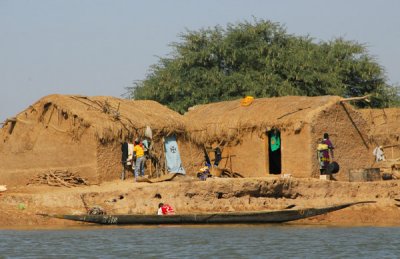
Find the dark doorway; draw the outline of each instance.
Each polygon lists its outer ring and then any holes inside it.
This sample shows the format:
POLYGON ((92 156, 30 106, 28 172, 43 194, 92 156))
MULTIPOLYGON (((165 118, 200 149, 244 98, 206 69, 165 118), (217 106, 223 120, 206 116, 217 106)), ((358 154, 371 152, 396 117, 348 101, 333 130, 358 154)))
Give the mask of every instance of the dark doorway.
POLYGON ((267 132, 268 138, 268 149, 269 169, 269 173, 272 174, 281 174, 281 135, 279 130, 277 129, 271 129, 273 130, 267 132))

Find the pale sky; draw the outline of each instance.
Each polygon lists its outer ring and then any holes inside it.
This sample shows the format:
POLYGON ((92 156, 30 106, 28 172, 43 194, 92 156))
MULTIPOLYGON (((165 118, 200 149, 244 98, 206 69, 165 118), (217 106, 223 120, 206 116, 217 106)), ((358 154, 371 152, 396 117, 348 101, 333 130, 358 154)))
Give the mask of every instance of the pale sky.
POLYGON ((400 1, 396 0, 270 0, 137 0, 0 0, 0 122, 15 115, 45 95, 54 94, 107 95, 119 97, 125 92, 125 87, 132 86, 132 81, 144 79, 150 65, 155 64, 160 56, 164 57, 171 52, 170 43, 179 40, 178 35, 188 29, 192 30, 248 20, 252 21, 254 17, 281 23, 287 28, 288 32, 297 35, 308 35, 319 40, 330 40, 336 37, 340 37, 366 44, 370 52, 385 69, 390 83, 400 84, 400 1))

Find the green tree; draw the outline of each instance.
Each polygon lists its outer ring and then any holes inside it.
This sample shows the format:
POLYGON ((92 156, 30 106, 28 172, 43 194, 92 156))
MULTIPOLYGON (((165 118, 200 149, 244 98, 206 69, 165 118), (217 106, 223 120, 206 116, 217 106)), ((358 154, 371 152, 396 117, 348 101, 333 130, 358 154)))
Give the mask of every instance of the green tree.
POLYGON ((243 22, 235 24, 228 24, 225 29, 220 26, 196 31, 187 31, 180 35, 181 42, 171 44, 173 51, 168 57, 160 58, 159 62, 151 67, 150 71, 145 80, 134 83, 133 87, 128 88, 128 97, 135 99, 152 99, 168 106, 173 109, 182 113, 186 111, 188 107, 199 104, 240 98, 244 95, 251 95, 257 97, 269 97, 291 95, 304 95, 308 96, 329 95, 337 95, 345 97, 361 96, 367 94, 373 94, 371 105, 375 107, 382 107, 399 103, 398 89, 388 84, 383 69, 371 56, 364 45, 340 38, 327 42, 315 42, 310 36, 297 36, 287 33, 285 28, 279 24, 264 20, 255 19, 254 22, 243 22))

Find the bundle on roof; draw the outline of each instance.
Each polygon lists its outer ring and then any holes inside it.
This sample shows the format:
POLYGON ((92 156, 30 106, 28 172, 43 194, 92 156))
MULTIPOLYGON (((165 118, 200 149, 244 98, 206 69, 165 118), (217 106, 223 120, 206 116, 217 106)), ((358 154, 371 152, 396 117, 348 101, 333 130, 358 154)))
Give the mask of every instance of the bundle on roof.
POLYGON ((195 106, 191 108, 184 116, 187 122, 187 129, 192 140, 197 143, 207 143, 225 141, 231 142, 241 138, 242 135, 250 132, 254 132, 260 134, 273 127, 283 130, 300 131, 305 123, 311 123, 317 113, 334 104, 342 99, 336 96, 323 96, 315 97, 293 96, 285 96, 287 97, 265 98, 255 99, 250 106, 243 106, 239 100, 221 102, 195 106))

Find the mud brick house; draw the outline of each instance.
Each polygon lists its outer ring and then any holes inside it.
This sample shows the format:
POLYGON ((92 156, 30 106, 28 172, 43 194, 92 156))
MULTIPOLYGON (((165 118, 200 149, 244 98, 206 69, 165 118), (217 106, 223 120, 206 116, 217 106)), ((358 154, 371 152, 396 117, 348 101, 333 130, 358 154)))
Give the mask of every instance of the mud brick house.
MULTIPOLYGON (((5 184, 26 184, 28 180, 36 175, 45 171, 66 169, 76 172, 82 177, 87 178, 92 184, 119 178, 121 171, 121 142, 126 141, 132 142, 135 137, 143 137, 147 127, 151 128, 153 137, 152 153, 157 163, 152 167, 153 173, 157 170, 165 171, 165 162, 163 148, 164 137, 174 135, 180 140, 184 139, 185 126, 181 115, 154 101, 137 101, 121 99, 110 97, 94 97, 67 95, 50 95, 41 99, 13 118, 7 119, 0 130, 0 183, 5 184)), ((181 140, 182 148, 185 152, 185 145, 181 140)), ((188 159, 182 159, 188 164, 188 159)))
POLYGON ((292 96, 268 98, 255 99, 248 107, 241 104, 241 100, 227 101, 195 106, 190 109, 184 116, 188 122, 187 127, 190 136, 190 140, 200 146, 219 146, 222 151, 222 159, 220 166, 227 166, 247 177, 259 177, 271 174, 290 174, 295 177, 319 177, 319 170, 316 152, 317 145, 325 132, 329 133, 331 140, 335 147, 335 159, 340 165, 341 169, 337 176, 339 180, 348 180, 348 170, 356 168, 364 168, 372 163, 371 146, 368 138, 369 126, 360 114, 349 104, 343 101, 342 97, 332 96, 308 97, 292 96), (271 142, 278 135, 280 142, 279 149, 271 151, 271 142))

